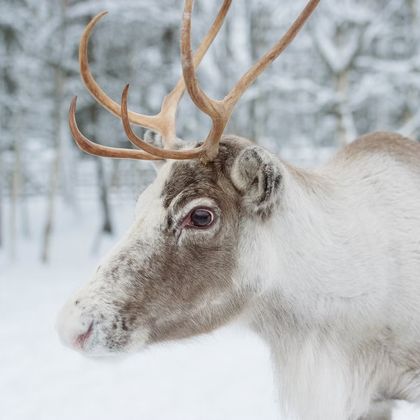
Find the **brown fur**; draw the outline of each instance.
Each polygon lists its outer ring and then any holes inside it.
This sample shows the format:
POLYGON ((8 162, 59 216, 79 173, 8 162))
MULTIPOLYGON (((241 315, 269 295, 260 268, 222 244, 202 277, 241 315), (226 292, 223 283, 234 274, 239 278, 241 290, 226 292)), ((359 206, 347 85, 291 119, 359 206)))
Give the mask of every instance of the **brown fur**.
POLYGON ((377 156, 388 156, 403 164, 407 164, 416 170, 420 170, 420 143, 414 141, 404 137, 396 133, 382 132, 377 132, 368 134, 362 136, 339 151, 333 160, 348 161, 353 161, 368 156, 376 155, 377 156))
POLYGON ((121 279, 128 279, 124 291, 113 298, 111 304, 116 310, 114 319, 108 328, 107 347, 115 351, 124 347, 132 331, 144 327, 149 331, 149 342, 176 339, 207 332, 226 322, 236 314, 242 305, 243 297, 236 292, 232 282, 232 275, 236 259, 241 209, 241 196, 230 180, 229 169, 237 155, 249 142, 235 137, 228 137, 221 145, 219 154, 216 160, 205 165, 197 160, 173 162, 170 173, 161 194, 164 208, 168 211, 166 222, 160 227, 161 235, 152 255, 145 261, 137 262, 136 255, 142 255, 151 245, 145 240, 139 239, 135 245, 131 244, 119 252, 117 257, 110 263, 101 277, 106 280, 102 286, 105 291, 109 286, 109 282, 121 283, 121 279), (220 229, 212 235, 210 240, 205 236, 189 232, 180 245, 177 241, 177 232, 180 222, 176 216, 189 201, 203 196, 213 199, 218 207, 217 212, 220 219, 220 229), (205 308, 201 308, 203 300, 209 302, 205 308), (218 304, 216 299, 221 299, 222 303, 218 304))

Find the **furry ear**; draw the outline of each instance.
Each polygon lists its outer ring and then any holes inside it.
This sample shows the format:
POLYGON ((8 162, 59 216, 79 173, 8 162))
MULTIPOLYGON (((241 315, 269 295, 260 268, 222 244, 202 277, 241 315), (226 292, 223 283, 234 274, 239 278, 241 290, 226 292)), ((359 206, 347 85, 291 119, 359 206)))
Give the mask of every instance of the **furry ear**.
POLYGON ((234 162, 231 171, 231 178, 234 185, 242 194, 245 208, 253 214, 257 214, 264 218, 270 216, 273 209, 278 204, 282 187, 282 167, 277 158, 259 146, 252 145, 241 151, 234 162))

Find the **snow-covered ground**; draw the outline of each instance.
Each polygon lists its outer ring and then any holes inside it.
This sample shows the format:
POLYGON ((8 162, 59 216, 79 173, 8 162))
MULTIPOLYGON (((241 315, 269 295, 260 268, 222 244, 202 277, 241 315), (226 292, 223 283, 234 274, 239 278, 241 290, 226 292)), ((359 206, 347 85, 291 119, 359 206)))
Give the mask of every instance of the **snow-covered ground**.
MULTIPOLYGON (((169 420, 226 420, 230 419, 253 420, 279 420, 268 350, 256 336, 235 326, 226 328, 207 336, 181 342, 153 347, 143 352, 123 359, 91 360, 63 347, 60 343, 54 329, 55 317, 59 308, 72 292, 85 282, 100 256, 91 254, 92 242, 98 224, 93 217, 81 217, 87 214, 98 214, 95 208, 85 203, 76 215, 61 204, 59 208, 51 264, 45 267, 38 263, 40 222, 43 208, 43 202, 30 202, 30 213, 33 239, 19 242, 17 261, 12 264, 4 253, 0 255, 0 420, 7 420, 169 420)), ((404 404, 397 412, 396 420, 414 420, 420 418, 420 411, 404 404)), ((114 217, 129 222, 129 212, 114 204, 114 217)), ((105 250, 111 243, 103 243, 101 247, 105 250)))

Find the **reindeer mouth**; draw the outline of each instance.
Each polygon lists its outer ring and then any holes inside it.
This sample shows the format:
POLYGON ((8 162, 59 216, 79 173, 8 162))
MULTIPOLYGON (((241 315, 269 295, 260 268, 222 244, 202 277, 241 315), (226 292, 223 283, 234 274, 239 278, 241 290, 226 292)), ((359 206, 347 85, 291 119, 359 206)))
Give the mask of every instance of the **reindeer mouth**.
POLYGON ((88 341, 92 334, 93 330, 93 321, 92 321, 89 326, 85 333, 78 335, 74 341, 74 347, 75 347, 81 350, 84 350, 88 341))

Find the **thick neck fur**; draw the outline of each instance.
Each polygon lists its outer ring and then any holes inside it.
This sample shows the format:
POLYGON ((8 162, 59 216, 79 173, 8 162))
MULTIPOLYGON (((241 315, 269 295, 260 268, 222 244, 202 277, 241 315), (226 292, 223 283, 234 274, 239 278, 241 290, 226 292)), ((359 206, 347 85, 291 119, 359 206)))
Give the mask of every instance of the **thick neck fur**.
MULTIPOLYGON (((299 420, 348 420, 361 418, 369 409, 372 401, 386 399, 387 395, 381 395, 382 382, 386 381, 385 366, 389 364, 388 370, 397 369, 386 352, 387 342, 393 339, 393 326, 387 323, 389 298, 398 264, 392 258, 394 247, 399 250, 398 231, 393 235, 387 228, 387 237, 383 232, 386 215, 376 211, 381 202, 384 191, 376 188, 374 175, 367 169, 357 178, 358 168, 344 170, 341 178, 335 174, 334 166, 310 175, 284 164, 284 188, 280 207, 275 215, 261 226, 248 225, 247 237, 255 238, 252 244, 244 243, 245 270, 250 286, 257 289, 258 295, 251 308, 251 325, 270 344, 280 390, 280 399, 283 411, 294 413, 299 420), (391 258, 384 262, 386 254, 391 258)), ((381 176, 386 185, 386 174, 381 176)), ((398 390, 400 383, 392 385, 398 390)), ((391 391, 384 389, 383 394, 391 391)))

